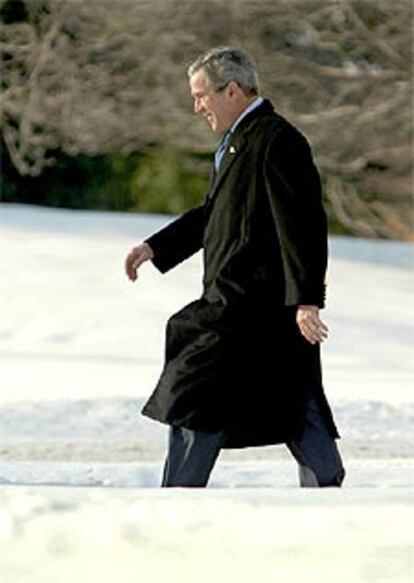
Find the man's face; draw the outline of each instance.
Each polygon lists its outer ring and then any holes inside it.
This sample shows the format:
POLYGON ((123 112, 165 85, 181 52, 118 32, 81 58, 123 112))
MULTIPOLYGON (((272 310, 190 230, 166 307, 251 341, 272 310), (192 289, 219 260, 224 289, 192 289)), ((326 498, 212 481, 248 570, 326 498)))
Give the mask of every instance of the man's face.
POLYGON ((231 89, 230 84, 219 90, 214 90, 208 78, 202 69, 191 76, 189 80, 191 94, 194 100, 194 111, 206 118, 212 129, 216 133, 222 133, 226 131, 238 117, 240 107, 231 89))

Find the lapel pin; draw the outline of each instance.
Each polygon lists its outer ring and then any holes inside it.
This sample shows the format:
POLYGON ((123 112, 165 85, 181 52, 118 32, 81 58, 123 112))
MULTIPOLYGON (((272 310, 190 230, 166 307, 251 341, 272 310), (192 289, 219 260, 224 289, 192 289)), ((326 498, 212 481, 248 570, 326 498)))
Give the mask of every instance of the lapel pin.
POLYGON ((232 146, 230 146, 229 151, 230 154, 234 154, 236 153, 236 149, 232 146))

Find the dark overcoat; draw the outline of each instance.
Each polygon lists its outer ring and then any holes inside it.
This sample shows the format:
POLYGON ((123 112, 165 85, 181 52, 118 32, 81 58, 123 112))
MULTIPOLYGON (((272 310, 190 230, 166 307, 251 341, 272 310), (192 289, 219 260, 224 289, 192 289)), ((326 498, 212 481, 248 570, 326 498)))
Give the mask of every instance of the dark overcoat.
POLYGON ((302 304, 324 306, 327 241, 326 217, 322 206, 320 180, 306 139, 296 128, 274 111, 270 102, 266 100, 246 116, 236 128, 204 204, 191 210, 146 240, 155 253, 153 263, 163 274, 202 248, 204 252, 203 295, 169 318, 166 331, 165 365, 156 388, 144 407, 143 414, 164 423, 210 432, 224 430, 226 435, 225 447, 242 447, 279 443, 300 438, 304 426, 305 406, 310 390, 316 394, 332 437, 338 436, 322 385, 319 345, 311 345, 301 334, 296 322, 297 305, 302 304))

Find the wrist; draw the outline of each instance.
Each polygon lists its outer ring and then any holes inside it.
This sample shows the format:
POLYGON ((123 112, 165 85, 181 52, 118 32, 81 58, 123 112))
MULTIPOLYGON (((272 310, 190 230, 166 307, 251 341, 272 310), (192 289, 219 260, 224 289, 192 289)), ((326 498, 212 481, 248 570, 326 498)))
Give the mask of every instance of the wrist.
POLYGON ((148 259, 150 260, 154 258, 154 254, 153 250, 150 245, 146 242, 143 242, 142 245, 144 248, 148 259))

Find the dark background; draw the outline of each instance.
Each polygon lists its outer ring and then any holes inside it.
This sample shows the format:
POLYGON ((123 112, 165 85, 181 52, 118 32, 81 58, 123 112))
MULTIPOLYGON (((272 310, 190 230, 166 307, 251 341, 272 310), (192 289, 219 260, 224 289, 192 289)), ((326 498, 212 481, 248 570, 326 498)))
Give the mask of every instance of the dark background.
POLYGON ((211 155, 217 140, 204 122, 193 115, 185 70, 198 54, 211 46, 231 44, 244 47, 256 57, 263 95, 271 99, 280 113, 286 116, 307 135, 322 173, 331 232, 371 237, 413 240, 412 167, 412 4, 409 0, 378 1, 280 0, 230 0, 226 1, 166 0, 88 0, 0 0, 1 35, 1 143, 2 175, 0 201, 37 204, 60 207, 150 212, 179 213, 201 200, 207 187, 211 155))

